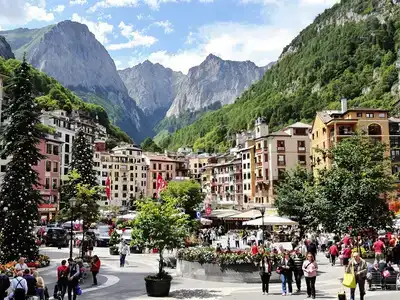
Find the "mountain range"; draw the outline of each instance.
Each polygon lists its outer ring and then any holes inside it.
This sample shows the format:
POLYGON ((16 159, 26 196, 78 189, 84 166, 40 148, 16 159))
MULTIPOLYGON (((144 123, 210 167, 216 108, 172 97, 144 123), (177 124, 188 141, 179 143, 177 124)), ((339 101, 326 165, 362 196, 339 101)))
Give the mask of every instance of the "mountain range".
POLYGON ((315 18, 314 22, 301 31, 283 50, 277 63, 265 74, 263 78, 248 89, 232 104, 215 111, 203 114, 196 122, 177 131, 172 135, 164 135, 164 139, 157 142, 162 146, 173 149, 186 146, 202 149, 209 152, 225 150, 232 145, 227 139, 232 133, 248 129, 254 126, 254 120, 260 116, 264 117, 273 131, 296 121, 312 122, 316 111, 326 109, 339 109, 341 98, 348 98, 349 107, 381 108, 390 110, 400 98, 399 72, 400 66, 399 50, 400 46, 400 0, 387 1, 375 0, 342 0, 315 18))
MULTIPOLYGON (((0 31, 0 35, 5 37, 17 59, 21 59, 25 52, 28 61, 36 68, 53 77, 66 87, 70 89, 87 102, 103 106, 112 120, 133 138, 138 143, 146 137, 155 135, 153 129, 162 119, 179 119, 182 114, 213 109, 232 103, 245 89, 255 82, 261 79, 267 67, 258 67, 250 61, 240 62, 223 60, 215 55, 210 54, 203 63, 190 69, 187 75, 147 61, 127 69, 117 71, 115 64, 108 52, 89 30, 86 25, 70 21, 64 21, 57 24, 37 29, 18 28, 14 30, 0 31)), ((4 39, 0 41, 0 53, 4 53, 4 57, 11 58, 9 48, 1 46, 4 39)), ((181 126, 167 128, 173 131, 181 126)), ((162 125, 158 129, 164 129, 162 125)), ((192 117, 191 122, 196 119, 192 117)))

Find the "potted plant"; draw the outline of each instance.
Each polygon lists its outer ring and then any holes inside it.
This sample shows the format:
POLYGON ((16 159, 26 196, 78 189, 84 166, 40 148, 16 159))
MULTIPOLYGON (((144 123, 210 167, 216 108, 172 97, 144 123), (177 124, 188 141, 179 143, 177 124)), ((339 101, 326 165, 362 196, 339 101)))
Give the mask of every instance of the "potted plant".
POLYGON ((132 239, 132 245, 141 245, 150 249, 158 249, 159 258, 158 273, 154 275, 148 275, 145 279, 147 295, 155 297, 168 297, 172 278, 164 269, 164 262, 163 251, 166 249, 180 248, 184 246, 184 239, 187 235, 188 221, 188 215, 184 214, 176 208, 176 199, 168 197, 161 202, 157 202, 151 199, 147 199, 136 202, 138 213, 133 222, 132 239))
POLYGON ((111 234, 109 242, 109 251, 110 255, 118 255, 119 253, 118 244, 119 244, 121 240, 121 236, 118 234, 116 230, 114 230, 111 234))

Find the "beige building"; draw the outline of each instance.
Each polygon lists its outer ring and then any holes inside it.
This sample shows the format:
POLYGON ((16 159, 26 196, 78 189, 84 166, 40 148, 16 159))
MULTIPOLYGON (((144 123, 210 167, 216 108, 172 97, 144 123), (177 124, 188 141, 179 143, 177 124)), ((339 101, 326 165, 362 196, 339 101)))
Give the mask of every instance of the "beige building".
POLYGON ((247 208, 255 205, 255 162, 255 150, 254 139, 250 139, 245 142, 244 147, 238 150, 238 154, 239 154, 241 158, 242 170, 242 181, 243 203, 243 207, 247 208))
POLYGON ((142 150, 135 145, 129 144, 122 144, 114 148, 110 151, 106 151, 104 142, 97 142, 94 160, 98 176, 98 181, 101 186, 105 188, 100 205, 104 207, 111 205, 120 207, 122 210, 127 209, 132 206, 133 202, 137 199, 146 196, 147 184, 147 166, 142 155, 142 150), (105 192, 107 178, 109 178, 111 190, 110 199, 107 199, 105 192))
POLYGON ((189 172, 189 176, 194 179, 199 180, 201 180, 201 175, 204 170, 204 168, 208 163, 209 159, 211 156, 209 154, 205 153, 203 154, 195 154, 191 156, 189 156, 188 160, 189 172))

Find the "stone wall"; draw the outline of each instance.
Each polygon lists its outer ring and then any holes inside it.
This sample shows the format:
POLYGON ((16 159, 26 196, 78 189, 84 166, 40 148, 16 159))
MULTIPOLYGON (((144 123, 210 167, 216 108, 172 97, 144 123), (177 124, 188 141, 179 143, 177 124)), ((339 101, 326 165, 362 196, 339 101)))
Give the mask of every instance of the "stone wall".
MULTIPOLYGON (((177 260, 176 272, 177 276, 208 281, 239 283, 261 283, 261 281, 258 268, 252 264, 248 264, 230 265, 222 267, 216 264, 208 264, 210 263, 201 264, 197 262, 192 262, 181 260, 177 260)), ((272 273, 270 282, 279 282, 279 276, 274 270, 272 273)))

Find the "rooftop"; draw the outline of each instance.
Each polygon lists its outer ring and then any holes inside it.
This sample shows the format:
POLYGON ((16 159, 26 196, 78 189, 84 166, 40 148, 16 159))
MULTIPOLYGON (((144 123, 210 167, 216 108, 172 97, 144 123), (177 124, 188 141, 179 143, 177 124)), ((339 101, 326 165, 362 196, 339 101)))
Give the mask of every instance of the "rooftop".
POLYGON ((286 127, 287 128, 309 128, 313 127, 311 125, 300 122, 297 122, 293 124, 286 127))

